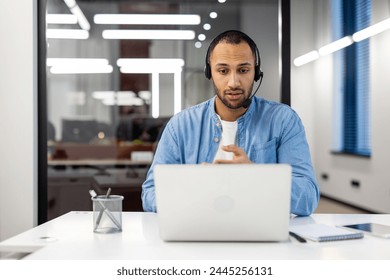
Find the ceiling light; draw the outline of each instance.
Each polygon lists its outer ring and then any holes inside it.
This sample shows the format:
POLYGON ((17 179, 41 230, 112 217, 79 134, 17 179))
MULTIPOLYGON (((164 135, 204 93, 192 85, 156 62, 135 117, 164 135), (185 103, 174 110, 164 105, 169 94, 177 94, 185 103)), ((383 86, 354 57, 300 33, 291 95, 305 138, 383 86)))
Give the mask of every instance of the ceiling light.
POLYGON ((47 14, 46 17, 46 23, 49 24, 77 24, 77 17, 72 14, 47 14))
POLYGON ((77 66, 80 65, 97 65, 95 66, 104 65, 108 65, 109 61, 107 59, 97 58, 47 58, 47 66, 69 65, 77 66))
POLYGON ((64 65, 62 66, 54 66, 50 68, 50 72, 53 74, 99 74, 112 73, 114 68, 110 65, 94 66, 85 65, 76 67, 74 66, 68 65, 64 65))
POLYGON ((201 17, 199 15, 191 14, 98 14, 94 16, 94 22, 97 24, 115 24, 138 25, 199 25, 201 21, 201 17))
POLYGON ((294 60, 294 65, 298 67, 315 60, 319 58, 319 55, 317 51, 312 51, 304 55, 300 56, 295 59, 294 60))
POLYGON ((143 90, 145 91, 139 91, 138 94, 139 97, 148 102, 151 100, 152 94, 150 91, 143 90))
POLYGON ((200 34, 199 33, 198 38, 200 41, 204 41, 206 38, 207 37, 203 34, 200 34))
POLYGON ((70 8, 72 8, 76 5, 77 5, 75 0, 64 0, 65 4, 70 8))
POLYGON ((216 12, 212 12, 209 14, 210 18, 214 19, 217 18, 218 14, 216 12))
POLYGON ((50 39, 88 39, 89 37, 89 32, 85 30, 73 29, 47 29, 46 32, 46 37, 50 39))
POLYGON ((104 30, 102 34, 104 39, 130 39, 151 40, 191 40, 195 38, 195 32, 192 30, 104 30))
POLYGON ((206 30, 210 30, 211 29, 211 25, 207 23, 203 25, 203 29, 206 30))
POLYGON ((117 60, 117 64, 120 68, 121 73, 147 73, 151 74, 152 78, 152 92, 151 90, 152 98, 152 117, 155 118, 159 117, 159 104, 160 94, 159 77, 161 73, 174 73, 174 113, 181 111, 182 102, 181 99, 181 76, 182 68, 184 65, 184 59, 146 59, 136 58, 132 59, 122 58, 117 60))
POLYGON ((218 0, 219 3, 225 3, 227 1, 225 0, 218 0))
POLYGON ((84 14, 81 10, 78 5, 77 5, 69 10, 77 17, 78 21, 79 24, 82 29, 86 30, 90 30, 90 25, 84 14))
POLYGON ((135 98, 136 96, 136 94, 132 91, 117 91, 119 92, 111 91, 95 91, 91 93, 93 98, 101 100, 106 99, 111 99, 116 97, 117 96, 121 96, 121 98, 135 98))
POLYGON ((332 53, 348 46, 352 44, 353 42, 351 36, 347 36, 340 39, 322 47, 319 50, 319 54, 322 56, 324 56, 332 53))
POLYGON ((358 42, 362 40, 366 39, 370 37, 378 34, 388 29, 390 29, 390 18, 387 19, 382 21, 378 23, 364 29, 355 33, 354 33, 352 37, 355 42, 358 42))
POLYGON ((196 42, 195 43, 195 47, 197 48, 201 48, 202 47, 202 43, 198 41, 196 42))
POLYGON ((144 100, 140 98, 136 97, 129 98, 125 97, 122 97, 124 98, 118 96, 117 98, 111 98, 103 99, 102 102, 104 105, 111 106, 117 105, 118 106, 140 106, 144 105, 144 100))
POLYGON ((102 100, 107 98, 111 98, 115 96, 115 91, 95 91, 93 92, 92 93, 92 97, 99 100, 102 100))
POLYGON ((122 58, 117 60, 117 64, 120 68, 121 73, 172 73, 181 72, 184 65, 184 60, 182 59, 140 59, 135 58, 131 59, 122 58))
POLYGON ((324 46, 317 51, 313 51, 299 57, 294 60, 294 66, 300 66, 304 64, 312 61, 318 59, 318 53, 322 56, 329 54, 346 47, 354 43, 354 42, 358 42, 385 31, 390 28, 390 18, 382 21, 378 23, 354 33, 352 36, 347 36, 341 39, 324 46))
POLYGON ((113 73, 113 67, 108 64, 108 59, 99 59, 77 58, 47 58, 47 66, 51 67, 49 71, 53 74, 90 74, 109 73, 113 73))
POLYGON ((90 25, 84 14, 81 10, 79 6, 77 4, 75 0, 64 0, 65 3, 68 7, 72 14, 76 16, 78 22, 81 28, 85 30, 90 30, 90 25))

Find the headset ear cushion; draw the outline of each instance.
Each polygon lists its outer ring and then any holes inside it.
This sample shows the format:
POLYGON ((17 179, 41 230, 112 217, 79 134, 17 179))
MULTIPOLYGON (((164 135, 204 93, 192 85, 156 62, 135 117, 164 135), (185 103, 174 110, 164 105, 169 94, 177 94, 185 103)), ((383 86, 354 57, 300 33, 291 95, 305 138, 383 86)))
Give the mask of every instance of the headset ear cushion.
POLYGON ((256 66, 255 71, 255 75, 254 80, 257 82, 261 78, 263 77, 263 73, 259 66, 256 66))
POLYGON ((255 82, 257 82, 260 78, 260 74, 259 69, 260 71, 259 67, 256 66, 255 69, 255 82))
POLYGON ((256 82, 260 79, 261 71, 259 66, 256 66, 255 68, 255 72, 254 79, 256 82))

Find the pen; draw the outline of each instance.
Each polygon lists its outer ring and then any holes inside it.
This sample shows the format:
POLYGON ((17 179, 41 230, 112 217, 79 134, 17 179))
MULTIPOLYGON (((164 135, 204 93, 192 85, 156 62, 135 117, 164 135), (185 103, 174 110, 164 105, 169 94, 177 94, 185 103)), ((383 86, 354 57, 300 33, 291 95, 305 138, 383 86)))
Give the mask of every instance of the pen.
POLYGON ((306 243, 307 242, 306 239, 305 239, 299 235, 295 233, 290 231, 289 234, 289 235, 293 237, 297 240, 302 243, 306 243))
MULTIPOLYGON (((105 207, 101 209, 99 213, 98 217, 96 221, 95 230, 97 229, 100 223, 101 219, 106 207, 104 206, 105 207)), ((108 199, 111 191, 111 188, 108 188, 108 190, 106 194, 106 199, 108 199)))

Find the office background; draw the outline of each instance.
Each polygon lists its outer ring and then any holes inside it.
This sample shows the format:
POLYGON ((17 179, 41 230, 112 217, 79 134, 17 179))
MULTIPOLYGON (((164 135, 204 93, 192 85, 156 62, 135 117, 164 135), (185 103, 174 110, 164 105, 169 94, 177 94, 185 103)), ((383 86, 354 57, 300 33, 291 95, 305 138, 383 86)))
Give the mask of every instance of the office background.
MULTIPOLYGON (((387 62, 390 61, 385 46, 389 46, 390 34, 385 32, 371 38, 371 68, 372 158, 363 158, 345 155, 335 155, 331 153, 333 108, 332 107, 332 56, 323 57, 316 61, 298 68, 291 65, 291 104, 301 117, 305 125, 312 154, 322 193, 339 200, 376 212, 390 212, 390 188, 387 184, 389 177, 386 165, 390 155, 386 145, 389 141, 390 133, 385 125, 390 118, 386 102, 386 94, 389 82, 386 78, 387 62), (351 186, 352 180, 361 182, 359 187, 351 186), (326 173, 328 180, 322 179, 326 173)), ((18 1, 4 0, 0 5, 0 33, 3 39, 0 48, 0 53, 3 69, 0 81, 0 98, 2 106, 0 113, 0 122, 2 130, 0 153, 2 157, 0 161, 0 240, 4 239, 37 225, 37 122, 37 22, 36 18, 37 1, 18 1)), ((329 1, 292 0, 291 5, 291 57, 295 57, 330 42, 329 1)), ((278 63, 279 49, 273 47, 275 42, 254 37, 260 44, 264 66, 270 78, 265 81, 259 93, 269 99, 280 100, 280 91, 278 79, 279 67, 278 63)), ((262 12, 269 15, 277 9, 277 1, 264 1, 264 8, 259 12, 248 6, 242 10, 242 30, 250 34, 260 34, 277 41, 277 19, 269 18, 270 24, 259 26, 252 24, 252 19, 262 12)), ((389 18, 388 1, 373 1, 372 23, 389 18)))

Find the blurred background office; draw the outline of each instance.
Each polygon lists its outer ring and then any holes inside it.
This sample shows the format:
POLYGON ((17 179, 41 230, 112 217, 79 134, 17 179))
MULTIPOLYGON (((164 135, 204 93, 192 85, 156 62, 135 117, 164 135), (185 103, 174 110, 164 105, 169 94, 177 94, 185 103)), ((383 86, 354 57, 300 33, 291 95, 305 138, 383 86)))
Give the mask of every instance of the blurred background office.
POLYGON ((0 236, 1 240, 72 210, 91 210, 91 204, 88 190, 92 188, 104 194, 108 187, 125 196, 124 211, 141 211, 140 188, 162 130, 171 116, 214 95, 212 84, 204 78, 203 69, 207 47, 214 36, 227 29, 239 29, 247 33, 258 43, 265 78, 258 95, 270 100, 283 101, 282 76, 282 42, 290 47, 291 100, 290 105, 298 112, 304 123, 322 196, 350 206, 352 210, 379 213, 390 213, 390 190, 387 164, 390 154, 386 145, 390 139, 390 133, 385 124, 390 118, 386 93, 390 82, 386 77, 390 56, 386 51, 390 41, 390 1, 296 0, 196 0, 141 1, 77 0, 17 1, 5 0, 0 5, 1 61, 5 70, 0 78, 1 100, 0 121, 2 130, 0 170, 0 236), (288 7, 289 36, 282 40, 281 6, 288 7), (379 23, 380 32, 367 35, 357 32, 379 23))

